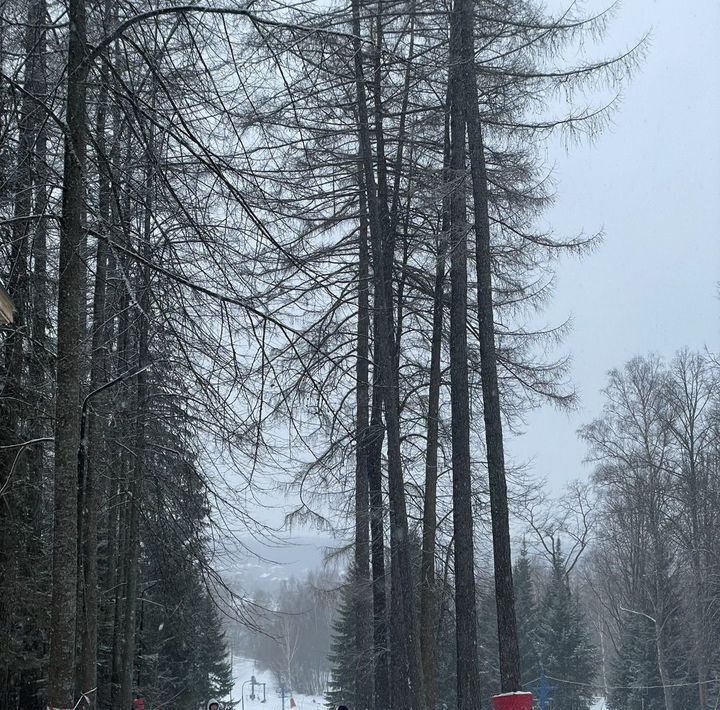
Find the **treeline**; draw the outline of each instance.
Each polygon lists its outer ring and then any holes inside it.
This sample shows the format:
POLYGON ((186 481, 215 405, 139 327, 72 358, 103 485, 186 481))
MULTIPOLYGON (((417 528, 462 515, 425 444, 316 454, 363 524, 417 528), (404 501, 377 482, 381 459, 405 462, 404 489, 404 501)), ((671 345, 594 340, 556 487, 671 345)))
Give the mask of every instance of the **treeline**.
POLYGON ((522 681, 512 575, 508 500, 522 484, 504 458, 503 430, 540 402, 571 403, 564 360, 547 360, 563 328, 538 331, 530 326, 552 287, 552 263, 558 254, 587 250, 595 238, 561 238, 537 228, 538 217, 552 197, 542 157, 547 136, 592 134, 600 129, 642 47, 599 60, 588 51, 604 32, 611 13, 585 17, 574 5, 555 16, 530 0, 485 4, 457 0, 449 7, 419 0, 337 3, 256 3, 246 8, 141 2, 25 0, 2 5, 0 127, 1 276, 16 309, 13 323, 3 326, 0 407, 2 578, 2 701, 5 706, 72 708, 83 694, 88 705, 126 709, 139 688, 156 704, 178 697, 190 707, 210 691, 221 695, 228 678, 215 608, 243 618, 244 602, 222 586, 214 564, 222 535, 249 531, 270 535, 254 508, 278 484, 301 500, 291 521, 351 526, 358 663, 352 707, 420 710, 437 706, 438 662, 434 624, 441 604, 451 604, 455 621, 457 705, 464 710, 482 695, 475 580, 476 540, 484 530, 492 544, 500 690, 517 691, 522 681), (420 565, 413 563, 413 535, 420 540, 420 565), (201 626, 208 642, 189 642, 201 626))
POLYGON ((717 534, 720 514, 720 371, 717 357, 710 353, 682 351, 667 362, 654 356, 632 358, 623 368, 610 372, 602 415, 580 431, 597 466, 594 481, 598 496, 595 542, 588 565, 589 590, 605 649, 600 686, 605 685, 610 707, 616 710, 666 710, 714 707, 720 694, 718 681, 720 628, 717 611, 720 598, 720 541, 717 534))
POLYGON ((336 575, 320 572, 310 572, 304 580, 293 579, 283 583, 277 592, 271 593, 260 590, 252 598, 254 609, 252 627, 238 626, 233 639, 233 652, 254 661, 260 672, 270 671, 275 684, 272 689, 284 687, 290 692, 311 695, 322 695, 328 686, 330 670, 328 655, 338 596, 338 581, 336 575))
MULTIPOLYGON (((609 374, 601 415, 579 431, 595 469, 588 485, 573 484, 559 500, 546 495, 542 482, 528 480, 517 487, 513 510, 521 534, 513 571, 522 688, 540 695, 542 675, 553 710, 586 710, 600 697, 613 710, 667 710, 714 707, 720 695, 717 610, 720 591, 720 553, 718 546, 720 487, 720 360, 712 353, 683 350, 667 361, 655 356, 637 357, 609 374)), ((456 651, 453 572, 446 561, 437 567, 434 594, 438 604, 431 629, 435 651, 438 707, 457 705, 456 651)), ((368 662, 356 651, 355 579, 350 575, 341 595, 329 657, 333 665, 328 702, 337 705, 353 697, 358 666, 368 662)), ((500 683, 496 607, 492 568, 485 567, 481 558, 476 569, 480 691, 476 702, 487 705, 500 683)), ((414 539, 415 578, 420 579, 420 544, 414 539)))
POLYGON ((216 531, 209 514, 224 491, 212 469, 225 430, 239 431, 223 398, 225 356, 217 349, 216 323, 203 320, 208 302, 179 287, 180 272, 201 266, 200 251, 213 242, 211 208, 201 187, 207 176, 198 160, 191 171, 184 168, 192 160, 174 128, 180 110, 187 122, 200 89, 194 30, 173 19, 112 38, 114 27, 143 8, 121 10, 116 2, 3 2, 0 29, 0 212, 0 276, 14 305, 13 324, 3 323, 0 347, 0 708, 74 707, 82 696, 87 706, 128 709, 137 692, 155 707, 171 701, 189 709, 231 689, 231 678, 216 600, 221 586, 213 567, 216 531), (171 82, 173 99, 162 97, 171 82))
MULTIPOLYGON (((561 539, 564 535, 559 529, 553 534, 547 554, 543 555, 523 539, 513 567, 521 678, 520 688, 539 696, 542 682, 546 685, 552 699, 552 710, 587 710, 602 692, 595 679, 600 677, 601 654, 597 639, 597 625, 589 614, 590 607, 580 577, 573 570, 579 558, 575 547, 568 555, 563 549, 561 539)), ((347 703, 354 695, 357 669, 364 662, 354 642, 357 631, 357 618, 354 611, 355 592, 351 573, 346 585, 341 588, 328 657, 332 666, 327 695, 328 706, 347 703)), ((481 568, 476 571, 478 660, 480 679, 477 696, 473 700, 476 705, 491 707, 491 699, 500 685, 500 676, 496 603, 492 568, 481 568)), ((431 632, 435 643, 437 707, 457 706, 457 676, 456 621, 453 583, 449 579, 434 590, 438 605, 431 632)), ((416 540, 414 559, 419 573, 421 550, 416 540)))
POLYGON ((581 252, 595 246, 594 238, 563 239, 536 229, 538 217, 552 198, 540 158, 544 138, 564 130, 593 133, 601 128, 607 112, 575 105, 574 95, 623 83, 640 50, 594 62, 578 46, 602 35, 609 16, 550 15, 532 3, 475 4, 461 0, 449 7, 413 2, 353 3, 323 10, 321 19, 308 7, 287 16, 288 27, 248 39, 258 70, 254 86, 270 86, 243 116, 254 146, 249 161, 259 185, 246 194, 257 213, 295 229, 282 256, 271 242, 254 255, 265 276, 284 268, 282 285, 270 279, 263 296, 274 314, 289 313, 302 332, 295 337, 267 325, 267 343, 256 369, 264 416, 276 427, 258 450, 265 466, 273 466, 301 500, 289 522, 338 527, 353 539, 353 572, 344 611, 354 618, 352 689, 342 691, 349 707, 381 709, 438 708, 440 687, 452 684, 455 706, 469 709, 486 700, 479 642, 476 569, 478 538, 491 540, 497 662, 493 692, 519 690, 522 683, 510 545, 509 500, 527 492, 519 474, 506 464, 502 428, 517 424, 529 408, 550 400, 561 406, 573 403, 564 360, 546 360, 563 328, 538 331, 529 326, 552 287, 552 263, 559 254, 581 252), (453 674, 444 674, 436 624, 442 607, 452 610, 453 674), (577 50, 584 59, 574 65, 563 60, 577 50), (297 26, 317 28, 313 34, 299 36, 297 26), (272 82, 280 72, 284 90, 272 82))

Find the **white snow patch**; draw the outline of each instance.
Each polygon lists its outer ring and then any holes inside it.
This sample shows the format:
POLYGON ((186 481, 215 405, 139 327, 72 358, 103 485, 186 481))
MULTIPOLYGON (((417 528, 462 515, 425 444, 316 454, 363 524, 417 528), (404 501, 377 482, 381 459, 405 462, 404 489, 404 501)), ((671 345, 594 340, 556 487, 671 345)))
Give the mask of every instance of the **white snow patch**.
MULTIPOLYGON (((254 660, 240 657, 235 657, 233 661, 233 673, 234 687, 231 695, 223 699, 237 702, 237 710, 242 710, 241 689, 244 702, 244 710, 282 710, 282 700, 278 685, 273 675, 269 672, 260 672, 257 668, 254 660), (263 695, 262 688, 255 687, 255 699, 250 698, 251 688, 250 679, 254 675, 257 683, 266 683, 266 703, 262 702, 263 695)), ((294 698, 298 710, 325 710, 325 698, 321 696, 311 696, 294 693, 291 688, 285 697, 285 710, 290 710, 290 698, 294 698)))

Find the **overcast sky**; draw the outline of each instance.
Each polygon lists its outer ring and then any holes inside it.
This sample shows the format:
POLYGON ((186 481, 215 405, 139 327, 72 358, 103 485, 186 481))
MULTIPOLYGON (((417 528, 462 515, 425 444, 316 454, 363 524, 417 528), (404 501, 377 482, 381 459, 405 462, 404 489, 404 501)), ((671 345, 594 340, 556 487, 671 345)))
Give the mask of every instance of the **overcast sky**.
POLYGON ((585 447, 576 437, 576 429, 599 414, 607 372, 637 354, 655 353, 668 357, 682 347, 720 349, 720 120, 720 2, 709 0, 681 3, 676 0, 625 0, 609 30, 607 46, 629 44, 650 29, 652 34, 645 61, 626 90, 612 126, 590 146, 553 150, 548 157, 556 165, 557 201, 547 217, 557 233, 605 231, 605 241, 597 252, 579 261, 566 259, 559 265, 556 295, 544 316, 548 323, 558 323, 571 315, 574 327, 565 344, 573 359, 572 376, 581 397, 580 408, 569 415, 545 408, 530 415, 524 436, 507 442, 515 462, 534 460, 533 470, 560 487, 567 480, 587 477, 590 469, 583 462, 585 447))
MULTIPOLYGON (((720 123, 720 1, 696 0, 686 5, 675 0, 625 0, 598 49, 602 55, 631 46, 648 31, 652 33, 645 60, 626 89, 612 125, 590 145, 573 146, 567 151, 561 142, 548 149, 548 162, 555 165, 556 203, 544 218, 557 234, 571 236, 603 230, 606 238, 597 251, 579 260, 568 258, 559 264, 556 293, 541 322, 558 325, 571 316, 573 328, 562 350, 572 355, 572 378, 581 399, 576 412, 562 413, 547 407, 529 414, 523 436, 508 437, 506 449, 513 463, 531 463, 533 472, 548 479, 557 494, 569 480, 588 478, 591 468, 582 462, 586 452, 575 431, 600 413, 607 372, 639 354, 655 353, 668 357, 682 347, 720 351, 720 123)), ((286 501, 279 500, 277 508, 263 511, 263 519, 279 526, 286 501)), ((600 9, 607 6, 606 0, 592 0, 587 7, 600 9)), ((550 7, 565 7, 567 0, 549 0, 550 7)))

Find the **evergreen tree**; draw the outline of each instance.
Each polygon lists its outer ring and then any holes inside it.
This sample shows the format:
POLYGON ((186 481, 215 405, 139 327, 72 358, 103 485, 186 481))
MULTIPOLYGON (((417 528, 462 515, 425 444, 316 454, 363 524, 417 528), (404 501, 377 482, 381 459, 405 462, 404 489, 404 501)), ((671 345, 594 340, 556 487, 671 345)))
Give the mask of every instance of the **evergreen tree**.
POLYGON ((519 556, 514 567, 513 576, 515 591, 516 613, 521 672, 521 680, 524 687, 539 677, 540 671, 540 660, 538 654, 539 635, 538 626, 538 610, 529 556, 525 540, 524 539, 519 556))
MULTIPOLYGON (((447 583, 443 584, 439 579, 435 596, 438 606, 438 615, 433 632, 435 636, 435 655, 436 699, 438 708, 453 708, 457 706, 456 658, 455 627, 456 622, 452 588, 447 583)), ((479 645, 483 639, 478 635, 479 645)))
MULTIPOLYGON (((348 574, 348 582, 342 589, 334 619, 332 639, 328 659, 332 670, 326 700, 329 707, 345 704, 352 708, 357 707, 355 700, 363 695, 357 690, 357 681, 365 676, 358 670, 359 664, 369 662, 357 651, 355 631, 356 619, 354 609, 352 574, 348 574)), ((437 707, 456 707, 456 659, 454 593, 449 583, 444 584, 439 579, 436 583, 437 616, 433 620, 433 634, 435 638, 435 663, 437 707)), ((419 571, 421 563, 421 541, 417 535, 410 534, 410 550, 413 569, 419 571)), ((421 576, 416 574, 415 579, 418 584, 421 576)), ((420 596, 418 592, 415 598, 419 604, 420 596)), ((483 620, 483 615, 480 611, 478 619, 483 620)), ((495 646, 495 659, 497 659, 497 646, 495 646)))
POLYGON ((541 621, 539 627, 540 659, 546 674, 554 679, 553 710, 587 710, 591 705, 593 698, 592 680, 594 675, 596 654, 576 600, 571 590, 559 541, 554 544, 550 581, 541 607, 541 621))
MULTIPOLYGON (((200 612, 198 616, 199 640, 196 657, 200 670, 200 687, 204 694, 204 698, 216 697, 221 698, 228 696, 233 688, 233 681, 232 668, 228 658, 226 639, 219 616, 218 611, 209 595, 205 593, 199 599, 200 612)), ((227 710, 231 707, 228 702, 224 702, 223 707, 227 710)))
MULTIPOLYGON (((527 688, 540 676, 540 660, 538 651, 540 642, 539 617, 530 561, 526 544, 523 542, 519 556, 513 568, 513 579, 515 590, 516 616, 521 665, 521 679, 523 688, 527 688)), ((483 587, 478 595, 478 628, 479 650, 482 696, 489 697, 496 692, 500 682, 498 662, 498 646, 496 604, 493 584, 488 584, 483 587)))
POLYGON ((199 472, 191 461, 170 462, 157 455, 153 460, 155 474, 147 483, 146 498, 155 502, 146 517, 141 560, 141 578, 150 582, 140 590, 137 636, 138 651, 135 666, 136 689, 154 706, 170 700, 179 707, 195 708, 204 705, 209 697, 228 697, 233 685, 232 670, 229 662, 227 646, 218 611, 205 582, 204 571, 208 566, 207 542, 205 528, 210 510, 199 472), (170 489, 166 489, 167 482, 172 482, 170 489))
POLYGON ((331 668, 331 678, 326 696, 327 705, 334 708, 343 703, 353 708, 356 691, 356 679, 357 655, 355 651, 355 628, 356 624, 352 591, 352 584, 346 584, 342 590, 333 628, 333 634, 328 658, 331 668))
POLYGON ((646 619, 634 614, 628 614, 620 630, 621 634, 617 657, 611 665, 610 682, 612 688, 607 699, 609 708, 613 710, 664 710, 665 704, 658 670, 656 646, 653 627, 646 619))
MULTIPOLYGON (((622 607, 631 610, 644 610, 640 613, 633 611, 624 612, 619 632, 619 641, 616 655, 610 666, 610 691, 607 699, 610 710, 667 710, 667 701, 662 678, 659 669, 656 627, 651 619, 652 607, 640 597, 625 602, 622 607)), ((689 650, 692 639, 688 638, 688 629, 682 627, 676 618, 669 617, 664 628, 663 641, 666 655, 673 674, 670 678, 670 690, 676 708, 694 707, 697 700, 689 665, 691 657, 689 650)), ((670 594, 673 604, 679 607, 678 595, 673 588, 670 594)))
POLYGON ((155 706, 174 698, 178 707, 196 708, 203 705, 211 697, 225 698, 233 688, 232 670, 228 658, 226 643, 217 610, 194 569, 189 565, 183 569, 178 569, 179 575, 174 582, 169 580, 153 588, 154 593, 141 602, 140 624, 143 628, 137 633, 143 649, 135 669, 139 680, 138 689, 151 705, 155 706))
POLYGON ((498 637, 497 632, 497 619, 494 586, 490 580, 485 580, 483 585, 478 587, 478 650, 481 684, 481 694, 484 699, 492 696, 500 686, 498 637))

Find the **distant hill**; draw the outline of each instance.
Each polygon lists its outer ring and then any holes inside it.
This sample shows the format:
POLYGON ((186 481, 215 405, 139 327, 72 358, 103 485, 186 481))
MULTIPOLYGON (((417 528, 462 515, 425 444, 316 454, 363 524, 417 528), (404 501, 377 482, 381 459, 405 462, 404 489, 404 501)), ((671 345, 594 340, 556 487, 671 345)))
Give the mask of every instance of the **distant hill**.
POLYGON ((332 555, 343 548, 344 543, 326 535, 303 534, 290 537, 281 542, 271 544, 256 540, 251 537, 241 539, 224 554, 221 563, 224 578, 237 590, 251 595, 261 589, 270 593, 278 589, 283 582, 293 578, 302 579, 310 572, 319 570, 325 566, 335 570, 343 570, 346 566, 348 554, 332 555), (333 559, 325 561, 329 553, 333 559))

